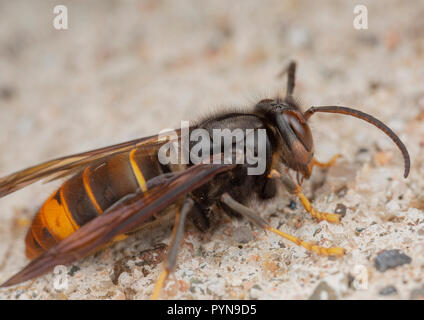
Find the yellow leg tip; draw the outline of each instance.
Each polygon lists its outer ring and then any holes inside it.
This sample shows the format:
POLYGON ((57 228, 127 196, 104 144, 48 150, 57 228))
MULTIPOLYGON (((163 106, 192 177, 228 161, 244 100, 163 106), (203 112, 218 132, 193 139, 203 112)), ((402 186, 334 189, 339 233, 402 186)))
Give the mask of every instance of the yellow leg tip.
POLYGON ((328 256, 342 256, 346 253, 345 249, 340 247, 328 248, 316 245, 315 244, 304 241, 301 239, 274 228, 267 226, 266 229, 298 245, 303 247, 309 251, 312 251, 318 254, 328 256))
POLYGON ((346 249, 345 249, 341 247, 335 247, 333 248, 328 248, 328 255, 331 256, 344 256, 346 253, 346 249))
POLYGON ((161 290, 162 289, 166 279, 168 276, 169 273, 166 269, 162 271, 155 285, 151 298, 151 300, 158 300, 161 290))
POLYGON ((326 221, 330 223, 334 223, 337 224, 341 223, 341 215, 337 214, 328 213, 319 211, 313 208, 312 207, 311 214, 311 215, 319 221, 325 220, 326 221))
POLYGON ((331 223, 337 223, 335 224, 341 223, 341 215, 337 214, 328 213, 319 211, 312 207, 311 207, 309 211, 312 217, 316 218, 319 222, 320 221, 324 220, 331 223))
POLYGON ((299 186, 298 195, 298 196, 303 206, 307 212, 311 214, 311 216, 315 218, 319 221, 325 220, 331 223, 341 223, 341 215, 337 214, 333 214, 319 211, 312 206, 307 198, 301 192, 301 190, 299 186))
POLYGON ((344 248, 338 247, 328 248, 315 245, 310 245, 308 249, 308 244, 304 246, 307 249, 316 253, 320 255, 331 256, 345 256, 343 255, 347 252, 346 251, 344 248))

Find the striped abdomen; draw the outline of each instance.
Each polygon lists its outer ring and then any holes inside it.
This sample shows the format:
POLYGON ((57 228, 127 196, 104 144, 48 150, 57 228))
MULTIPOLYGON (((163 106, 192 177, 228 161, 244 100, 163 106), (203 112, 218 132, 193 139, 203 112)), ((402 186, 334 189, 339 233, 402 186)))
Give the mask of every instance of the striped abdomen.
POLYGON ((134 193, 139 187, 143 192, 147 191, 146 182, 150 179, 163 173, 156 155, 147 156, 137 149, 128 152, 110 156, 105 162, 89 166, 66 182, 57 190, 51 196, 42 206, 34 219, 26 237, 26 254, 29 259, 33 259, 43 252, 71 234, 86 223, 100 215, 116 202, 126 195, 134 193))

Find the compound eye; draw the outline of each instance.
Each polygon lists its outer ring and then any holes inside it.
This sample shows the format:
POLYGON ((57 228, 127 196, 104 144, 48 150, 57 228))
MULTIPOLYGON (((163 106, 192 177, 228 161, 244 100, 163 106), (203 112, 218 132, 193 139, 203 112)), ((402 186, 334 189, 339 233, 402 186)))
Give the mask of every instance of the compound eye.
POLYGON ((310 129, 308 125, 304 119, 300 119, 297 115, 289 113, 284 113, 284 116, 289 123, 292 129, 307 151, 311 151, 313 147, 313 142, 312 135, 310 129))

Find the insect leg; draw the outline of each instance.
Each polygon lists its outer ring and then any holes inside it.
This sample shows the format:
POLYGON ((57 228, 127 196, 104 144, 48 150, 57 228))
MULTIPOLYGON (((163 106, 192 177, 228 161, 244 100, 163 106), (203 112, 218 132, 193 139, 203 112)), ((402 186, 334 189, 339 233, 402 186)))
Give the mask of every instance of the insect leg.
POLYGON ((247 218, 253 223, 262 229, 270 231, 310 251, 312 251, 322 255, 331 256, 341 256, 345 253, 345 249, 339 247, 327 248, 316 245, 312 243, 307 242, 299 238, 293 236, 271 227, 264 219, 257 214, 251 209, 238 202, 231 197, 228 193, 224 193, 221 197, 221 201, 231 208, 247 218))
POLYGON ((186 198, 182 207, 180 211, 176 215, 171 241, 168 253, 166 258, 163 264, 163 270, 160 275, 155 285, 152 295, 152 299, 154 300, 158 299, 160 292, 163 287, 164 283, 168 276, 173 270, 176 264, 178 250, 181 244, 183 238, 185 226, 187 215, 193 207, 194 202, 190 197, 186 198))
POLYGON ((327 221, 331 223, 341 223, 341 216, 337 214, 333 214, 320 211, 314 208, 306 197, 302 192, 302 188, 296 183, 292 180, 288 174, 280 173, 273 169, 270 174, 270 178, 279 178, 289 193, 297 196, 301 202, 306 211, 312 216, 320 221, 323 220, 327 221))
POLYGON ((327 168, 330 167, 335 164, 335 163, 340 156, 341 158, 341 154, 336 154, 327 162, 320 162, 313 158, 313 165, 316 166, 323 168, 327 168))
POLYGON ((262 185, 263 185, 262 189, 260 191, 259 196, 263 199, 269 199, 274 197, 277 193, 277 187, 276 182, 274 179, 270 179, 270 175, 268 175, 263 181, 262 185))
POLYGON ((194 201, 194 204, 190 212, 190 214, 192 221, 196 228, 197 228, 201 231, 205 231, 209 228, 210 224, 207 214, 210 209, 202 207, 197 201, 194 201))

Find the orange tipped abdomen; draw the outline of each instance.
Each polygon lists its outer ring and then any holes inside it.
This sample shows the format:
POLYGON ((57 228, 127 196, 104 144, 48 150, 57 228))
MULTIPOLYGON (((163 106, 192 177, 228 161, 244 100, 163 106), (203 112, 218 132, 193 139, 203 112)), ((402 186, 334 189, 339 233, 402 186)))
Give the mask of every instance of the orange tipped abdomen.
POLYGON ((89 166, 68 180, 45 201, 33 221, 26 237, 26 254, 29 259, 33 259, 59 242, 93 219, 100 215, 121 198, 138 190, 147 191, 147 180, 163 173, 154 156, 146 156, 134 148, 129 152, 112 156, 105 162, 89 166))

